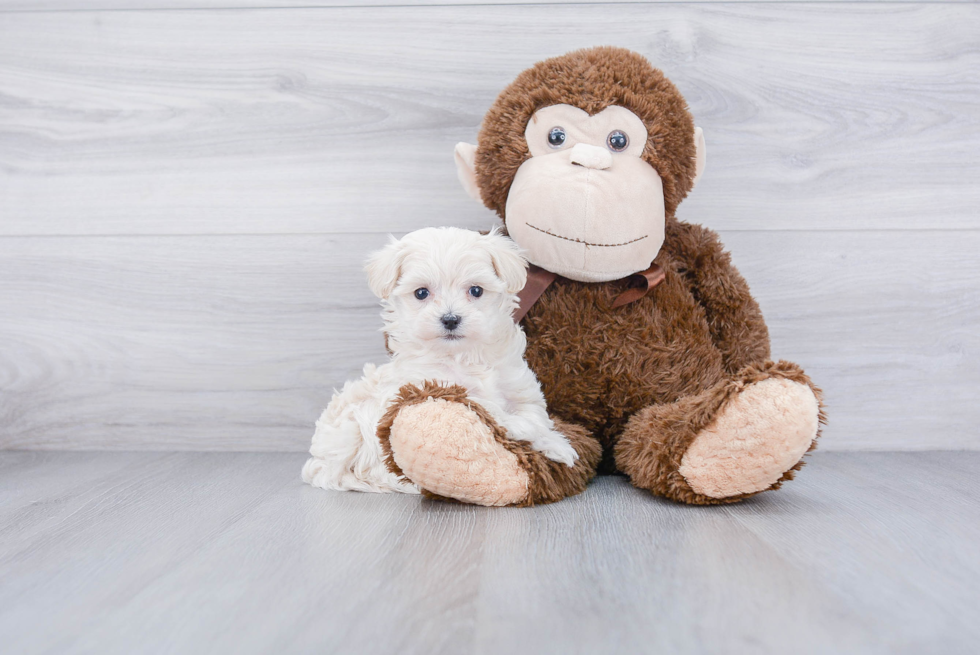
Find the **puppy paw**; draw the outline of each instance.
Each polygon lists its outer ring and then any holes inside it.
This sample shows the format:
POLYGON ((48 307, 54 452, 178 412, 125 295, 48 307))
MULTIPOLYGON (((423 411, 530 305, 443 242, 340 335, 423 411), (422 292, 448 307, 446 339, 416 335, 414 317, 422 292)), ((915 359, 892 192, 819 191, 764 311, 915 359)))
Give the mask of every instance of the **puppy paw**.
POLYGON ((551 431, 546 439, 531 445, 534 449, 540 452, 553 461, 558 462, 570 467, 578 460, 579 456, 566 437, 559 432, 551 431))

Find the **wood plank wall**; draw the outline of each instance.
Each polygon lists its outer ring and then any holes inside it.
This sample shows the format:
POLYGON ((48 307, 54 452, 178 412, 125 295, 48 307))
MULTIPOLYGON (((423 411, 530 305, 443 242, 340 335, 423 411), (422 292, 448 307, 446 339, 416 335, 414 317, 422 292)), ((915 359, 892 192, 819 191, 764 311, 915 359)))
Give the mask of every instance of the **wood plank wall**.
POLYGON ((871 2, 450 4, 343 6, 334 1, 190 0, 0 0, 0 448, 303 450, 332 389, 383 355, 376 307, 359 266, 386 237, 428 225, 490 226, 495 218, 459 190, 451 159, 455 142, 474 139, 481 117, 500 89, 531 62, 580 47, 610 43, 636 49, 665 70, 685 94, 708 142, 708 171, 678 217, 718 229, 768 316, 776 356, 798 361, 826 391, 831 419, 823 449, 980 449, 980 4, 871 2))

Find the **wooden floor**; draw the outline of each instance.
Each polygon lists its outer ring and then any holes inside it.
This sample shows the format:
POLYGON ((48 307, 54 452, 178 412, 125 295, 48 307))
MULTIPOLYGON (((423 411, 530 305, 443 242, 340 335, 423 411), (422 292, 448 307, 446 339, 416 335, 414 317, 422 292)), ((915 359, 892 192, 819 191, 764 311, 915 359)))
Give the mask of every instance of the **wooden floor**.
POLYGON ((600 478, 580 497, 533 509, 489 509, 427 501, 416 497, 326 492, 299 483, 300 454, 27 452, 0 452, 0 643, 2 652, 343 653, 788 653, 977 653, 980 627, 980 452, 816 453, 798 480, 783 489, 733 507, 681 507, 634 489, 622 478, 600 478))

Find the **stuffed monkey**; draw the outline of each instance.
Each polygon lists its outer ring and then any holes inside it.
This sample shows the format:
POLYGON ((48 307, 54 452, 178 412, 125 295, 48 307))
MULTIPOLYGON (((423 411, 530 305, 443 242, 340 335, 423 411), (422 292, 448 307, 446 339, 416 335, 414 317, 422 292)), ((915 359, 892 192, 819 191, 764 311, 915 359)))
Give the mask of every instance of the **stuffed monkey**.
POLYGON ((499 96, 484 119, 476 145, 458 144, 455 155, 460 180, 469 194, 497 213, 533 266, 518 316, 527 335, 526 359, 541 382, 551 415, 580 455, 573 467, 551 461, 521 442, 511 441, 483 410, 458 392, 434 384, 403 389, 378 429, 390 465, 431 496, 490 505, 528 505, 553 501, 581 492, 597 472, 624 473, 634 485, 673 500, 693 504, 730 503, 781 486, 801 467, 804 454, 815 447, 823 417, 820 391, 796 363, 771 361, 768 331, 758 305, 713 230, 677 220, 675 210, 695 184, 705 165, 705 142, 676 86, 638 54, 615 47, 581 50, 541 62, 520 74, 499 96), (459 403, 467 420, 441 426, 431 421, 433 403, 459 403), (463 431, 470 436, 465 452, 443 448, 445 434, 463 431), (408 471, 400 462, 427 462, 408 471))

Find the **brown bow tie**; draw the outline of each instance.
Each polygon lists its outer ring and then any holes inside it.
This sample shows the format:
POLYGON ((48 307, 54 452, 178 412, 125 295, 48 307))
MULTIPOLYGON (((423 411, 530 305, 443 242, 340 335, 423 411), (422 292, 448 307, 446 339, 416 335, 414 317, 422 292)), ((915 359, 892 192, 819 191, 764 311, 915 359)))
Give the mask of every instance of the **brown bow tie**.
MULTIPOLYGON (((514 316, 514 320, 519 323, 544 292, 554 281, 558 276, 537 266, 530 264, 528 272, 527 283, 519 294, 519 307, 514 316)), ((628 288, 617 296, 612 306, 617 308, 633 302, 643 297, 665 278, 665 272, 659 265, 653 264, 650 268, 627 277, 628 288)))

